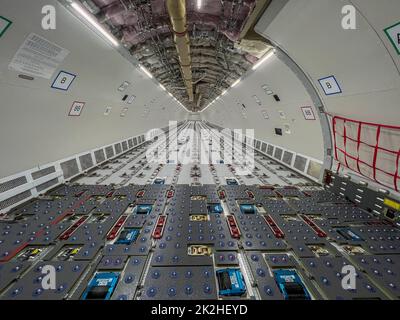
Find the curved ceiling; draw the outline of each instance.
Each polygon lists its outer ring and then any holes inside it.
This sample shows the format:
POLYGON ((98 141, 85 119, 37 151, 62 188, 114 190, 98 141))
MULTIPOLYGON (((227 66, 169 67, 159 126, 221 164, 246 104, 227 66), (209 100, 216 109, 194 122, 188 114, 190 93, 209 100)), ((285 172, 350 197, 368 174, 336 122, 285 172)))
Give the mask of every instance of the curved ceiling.
MULTIPOLYGON (((202 119, 224 127, 237 128, 256 128, 258 137, 272 144, 320 159, 328 168, 350 176, 356 180, 366 181, 371 186, 392 188, 394 194, 400 182, 395 178, 398 171, 398 162, 395 157, 384 152, 377 152, 375 163, 369 160, 375 153, 362 151, 356 155, 369 165, 370 173, 358 168, 350 158, 355 152, 351 142, 344 146, 336 144, 337 135, 347 136, 344 131, 333 134, 332 118, 341 117, 359 124, 359 128, 373 131, 375 127, 384 128, 385 134, 372 136, 369 143, 390 151, 392 155, 399 151, 399 128, 400 115, 398 105, 400 98, 400 53, 394 30, 398 30, 400 2, 395 0, 291 0, 279 8, 272 8, 278 1, 273 1, 265 14, 261 17, 254 30, 262 35, 284 54, 271 59, 255 72, 248 75, 242 82, 202 113, 202 119), (343 23, 348 15, 343 8, 353 8, 356 23, 354 29, 344 29, 343 23), (303 116, 302 107, 311 108, 315 116, 310 120, 303 116), (342 147, 350 153, 350 157, 337 156, 335 152, 342 147), (281 98, 277 102, 272 96, 265 93, 264 86, 270 89, 281 98), (330 91, 324 80, 338 83, 336 88, 330 91), (275 135, 274 128, 282 128, 283 135, 275 135), (291 68, 287 69, 290 64, 296 64, 298 71, 291 68), (312 96, 318 96, 320 101, 311 100, 312 96), (295 86, 295 81, 303 80, 299 86, 295 86), (327 137, 323 142, 321 136, 327 137), (287 60, 295 61, 289 64, 287 60)), ((365 139, 360 129, 360 137, 353 135, 353 140, 365 139)))
MULTIPOLYGON (((387 28, 397 26, 400 2, 396 0, 303 0, 244 1, 188 0, 186 5, 195 98, 193 102, 189 101, 181 71, 169 14, 164 1, 110 0, 83 0, 79 2, 122 43, 117 50, 84 23, 70 7, 71 0, 37 0, 33 3, 22 0, 2 0, 5 4, 2 14, 14 22, 8 31, 1 36, 2 48, 0 56, 0 94, 3 98, 0 144, 3 150, 13 150, 3 154, 4 170, 0 175, 11 174, 31 167, 32 163, 44 163, 144 132, 151 127, 165 127, 169 120, 199 119, 228 128, 254 128, 256 138, 285 149, 299 153, 325 163, 335 163, 332 151, 326 140, 333 141, 329 127, 318 120, 326 118, 327 114, 361 121, 397 126, 399 122, 398 102, 400 98, 400 56, 397 48, 385 32, 387 28), (71 51, 57 71, 64 70, 79 75, 67 93, 51 89, 52 79, 37 78, 30 80, 9 69, 9 64, 26 37, 33 32, 71 51), (41 28, 41 11, 36 8, 52 3, 57 8, 57 30, 46 31, 41 28), (147 77, 131 63, 134 55, 162 84, 190 110, 204 112, 188 113, 152 80, 147 77), (356 8, 357 26, 356 30, 344 30, 341 23, 343 5, 352 5, 356 8), (335 76, 341 90, 336 94, 326 94, 319 80, 335 76), (289 58, 277 54, 254 72, 248 72, 272 46, 289 58), (81 117, 69 117, 68 113, 74 100, 87 102, 81 117), (240 77, 242 81, 221 98, 214 100, 240 77), (316 119, 306 119, 301 107, 311 108, 316 119), (126 80, 132 85, 123 93, 116 89, 126 80), (126 95, 136 95, 136 101, 130 105, 122 99, 126 95), (298 74, 308 81, 314 95, 320 97, 320 104, 310 94, 310 90, 298 74), (287 60, 292 60, 302 72, 293 71, 287 60), (111 115, 103 115, 107 107, 112 107, 111 115), (121 117, 121 110, 130 109, 125 117, 121 117), (282 135, 276 135, 275 128, 282 129, 282 135), (278 102, 269 92, 279 95, 278 102), (281 4, 279 11, 273 4, 281 4)), ((398 137, 387 143, 398 149, 398 137)))

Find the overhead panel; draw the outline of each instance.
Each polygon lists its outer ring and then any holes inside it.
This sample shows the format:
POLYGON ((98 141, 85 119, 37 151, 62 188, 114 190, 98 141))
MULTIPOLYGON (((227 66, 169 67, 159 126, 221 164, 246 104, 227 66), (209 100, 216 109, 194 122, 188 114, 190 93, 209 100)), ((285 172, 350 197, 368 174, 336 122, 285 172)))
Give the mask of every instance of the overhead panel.
MULTIPOLYGON (((104 0, 79 0, 87 10, 117 38, 141 64, 147 70, 159 81, 161 85, 191 111, 200 111, 206 107, 242 76, 271 48, 270 44, 253 32, 254 25, 269 3, 269 0, 228 1, 166 1, 165 6, 160 4, 158 0, 136 1, 104 0)), ((122 83, 119 90, 124 91, 129 84, 122 83)))

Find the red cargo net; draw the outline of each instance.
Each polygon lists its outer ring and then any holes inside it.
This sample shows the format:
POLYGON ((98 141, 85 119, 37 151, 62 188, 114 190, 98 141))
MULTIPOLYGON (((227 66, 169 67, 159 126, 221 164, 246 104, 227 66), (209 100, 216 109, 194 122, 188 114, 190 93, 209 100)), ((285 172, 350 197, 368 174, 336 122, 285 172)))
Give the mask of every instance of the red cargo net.
POLYGON ((337 116, 333 116, 332 121, 334 148, 334 155, 337 162, 351 170, 356 172, 363 176, 373 180, 380 184, 398 191, 400 183, 399 178, 400 144, 400 127, 358 121, 337 116))

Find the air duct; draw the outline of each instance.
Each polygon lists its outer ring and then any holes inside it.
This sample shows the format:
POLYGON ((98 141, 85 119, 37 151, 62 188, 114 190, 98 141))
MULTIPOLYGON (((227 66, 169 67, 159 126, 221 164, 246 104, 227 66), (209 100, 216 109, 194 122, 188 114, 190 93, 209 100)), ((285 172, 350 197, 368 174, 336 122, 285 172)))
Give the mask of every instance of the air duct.
POLYGON ((186 10, 186 0, 167 0, 166 2, 167 8, 170 18, 174 33, 174 40, 178 55, 181 68, 181 72, 187 91, 189 97, 189 101, 193 102, 194 100, 193 88, 192 79, 192 71, 190 49, 190 43, 189 36, 187 31, 186 10))

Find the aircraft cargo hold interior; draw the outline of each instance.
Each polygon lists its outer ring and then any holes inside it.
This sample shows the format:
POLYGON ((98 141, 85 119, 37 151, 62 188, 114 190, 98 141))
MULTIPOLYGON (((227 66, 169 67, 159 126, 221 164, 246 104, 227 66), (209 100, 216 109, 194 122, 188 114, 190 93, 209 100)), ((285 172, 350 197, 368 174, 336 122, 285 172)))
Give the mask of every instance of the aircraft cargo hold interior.
POLYGON ((0 0, 0 151, 0 300, 179 300, 237 302, 272 300, 400 300, 400 111, 400 1, 391 0, 0 0))

